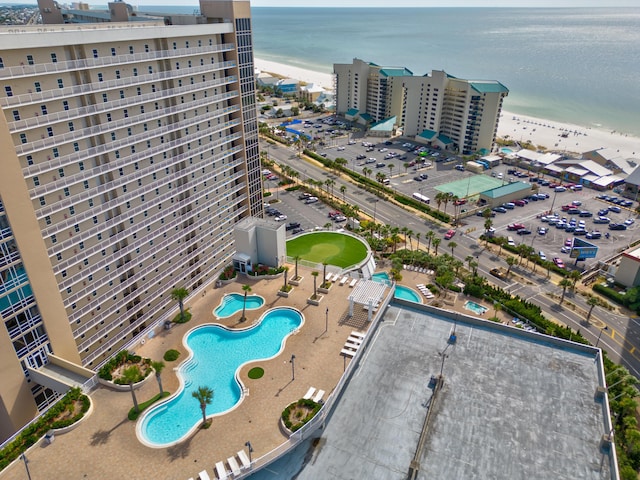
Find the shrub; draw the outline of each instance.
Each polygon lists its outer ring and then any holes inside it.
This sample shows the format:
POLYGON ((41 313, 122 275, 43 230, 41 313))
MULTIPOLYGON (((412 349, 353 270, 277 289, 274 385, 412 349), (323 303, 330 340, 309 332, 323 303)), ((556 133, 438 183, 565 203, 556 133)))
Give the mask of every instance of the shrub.
POLYGON ((218 279, 223 280, 229 280, 236 277, 237 272, 234 269, 232 265, 230 265, 226 267, 225 268, 218 279))
POLYGON ((294 432, 301 428, 309 421, 313 418, 323 405, 308 399, 300 399, 300 400, 292 404, 285 408, 282 414, 282 420, 285 425, 290 431, 294 432), (292 411, 297 408, 295 407, 305 407, 311 409, 307 416, 303 418, 298 418, 290 419, 292 411))
POLYGON ((174 349, 171 349, 166 351, 163 357, 164 361, 171 362, 177 360, 180 355, 180 352, 174 349))
POLYGON ((179 313, 174 317, 173 322, 177 324, 181 324, 186 323, 192 318, 192 314, 189 310, 185 310, 184 315, 180 316, 182 315, 179 313))
MULTIPOLYGON (((137 364, 150 365, 150 359, 142 359, 142 357, 138 355, 132 355, 126 350, 122 350, 105 364, 103 366, 98 372, 98 376, 103 379, 109 381, 114 381, 114 383, 119 383, 119 379, 113 380, 112 372, 125 363, 130 362, 128 363, 137 364)), ((147 368, 145 372, 144 378, 149 375, 152 369, 147 368)))

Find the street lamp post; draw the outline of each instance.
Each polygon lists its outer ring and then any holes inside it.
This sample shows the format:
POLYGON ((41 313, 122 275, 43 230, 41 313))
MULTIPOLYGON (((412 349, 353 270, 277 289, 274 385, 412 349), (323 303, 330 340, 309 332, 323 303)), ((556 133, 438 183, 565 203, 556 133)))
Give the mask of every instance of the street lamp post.
POLYGON ((294 354, 292 354, 290 362, 292 366, 292 381, 296 380, 295 379, 295 358, 296 358, 294 354))
POLYGON ((448 354, 446 354, 443 352, 438 352, 438 353, 442 358, 442 360, 440 372, 440 377, 442 377, 443 373, 444 364, 445 360, 448 356, 448 354))
POLYGON ((606 330, 608 330, 608 326, 604 326, 606 327, 600 329, 600 332, 598 336, 597 341, 595 345, 596 349, 597 348, 601 337, 603 332, 606 330))
POLYGON ((325 313, 325 332, 329 331, 328 330, 328 317, 329 309, 327 306, 325 313))
POLYGON ((249 455, 249 462, 251 465, 252 461, 252 455, 253 449, 251 444, 248 440, 245 444, 246 448, 247 447, 249 455))
POLYGON ((374 202, 374 207, 373 222, 375 225, 376 221, 376 211, 378 200, 379 199, 375 199, 374 202))

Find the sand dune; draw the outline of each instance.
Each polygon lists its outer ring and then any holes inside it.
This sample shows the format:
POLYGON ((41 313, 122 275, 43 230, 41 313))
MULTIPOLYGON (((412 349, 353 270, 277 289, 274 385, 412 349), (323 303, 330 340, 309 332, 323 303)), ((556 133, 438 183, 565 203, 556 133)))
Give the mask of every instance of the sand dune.
MULTIPOLYGON (((623 158, 640 158, 640 138, 618 133, 515 114, 504 110, 499 121, 498 136, 524 142, 529 141, 537 147, 543 147, 549 150, 574 153, 578 154, 596 149, 605 148, 611 149, 616 152, 623 158), (563 133, 568 134, 564 138, 563 133)), ((268 72, 322 86, 327 89, 332 89, 333 83, 332 75, 255 58, 255 67, 261 71, 268 72)))

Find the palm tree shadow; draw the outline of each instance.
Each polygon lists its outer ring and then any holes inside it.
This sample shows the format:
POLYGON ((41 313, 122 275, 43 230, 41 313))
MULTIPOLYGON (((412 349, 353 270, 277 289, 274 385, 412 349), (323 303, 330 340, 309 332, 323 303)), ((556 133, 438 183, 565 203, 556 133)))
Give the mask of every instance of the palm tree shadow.
POLYGON ((280 396, 278 395, 283 392, 294 380, 292 379, 282 387, 279 389, 275 395, 276 397, 280 396))
POLYGON ((167 451, 167 455, 170 462, 174 462, 174 461, 187 458, 190 454, 190 447, 192 441, 195 437, 201 430, 201 428, 198 428, 193 435, 183 442, 168 448, 167 451))
POLYGON ((110 437, 112 432, 122 425, 129 422, 128 418, 124 418, 124 419, 114 426, 109 430, 98 430, 92 435, 90 445, 93 446, 98 446, 106 444, 110 437))

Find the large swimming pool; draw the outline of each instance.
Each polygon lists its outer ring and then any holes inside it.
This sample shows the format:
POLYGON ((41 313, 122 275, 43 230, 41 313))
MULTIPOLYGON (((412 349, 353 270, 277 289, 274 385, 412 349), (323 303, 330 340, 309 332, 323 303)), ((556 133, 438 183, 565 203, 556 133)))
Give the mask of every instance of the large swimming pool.
MULTIPOLYGON (((394 297, 418 303, 422 303, 422 300, 419 294, 410 288, 400 285, 396 285, 394 297)), ((372 275, 372 280, 389 285, 391 284, 389 275, 385 272, 379 272, 372 275)))
MULTIPOLYGON (((244 303, 244 294, 234 293, 226 294, 223 298, 220 305, 214 310, 214 315, 219 318, 226 318, 231 316, 237 312, 242 311, 244 303)), ((246 310, 252 310, 257 309, 263 306, 265 302, 264 298, 258 295, 247 295, 246 300, 246 310)))
POLYGON ((144 413, 136 427, 136 433, 140 441, 149 447, 166 447, 176 444, 189 436, 201 423, 202 415, 197 401, 192 396, 192 392, 202 385, 214 389, 213 402, 205 408, 208 417, 223 414, 235 408, 242 399, 241 385, 236 375, 241 366, 252 361, 268 359, 276 356, 282 351, 286 338, 303 324, 303 316, 299 311, 286 307, 278 307, 265 313, 257 324, 247 329, 233 331, 219 325, 205 325, 197 327, 186 334, 184 342, 191 353, 189 359, 180 366, 177 372, 181 385, 179 391, 167 401, 152 408, 144 413))

